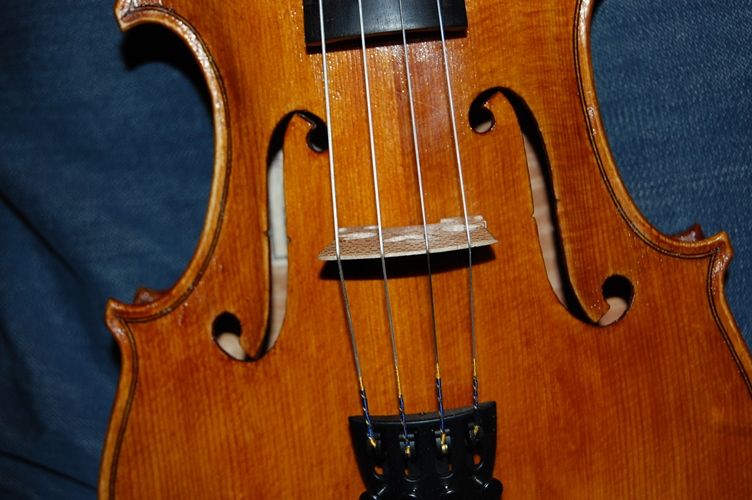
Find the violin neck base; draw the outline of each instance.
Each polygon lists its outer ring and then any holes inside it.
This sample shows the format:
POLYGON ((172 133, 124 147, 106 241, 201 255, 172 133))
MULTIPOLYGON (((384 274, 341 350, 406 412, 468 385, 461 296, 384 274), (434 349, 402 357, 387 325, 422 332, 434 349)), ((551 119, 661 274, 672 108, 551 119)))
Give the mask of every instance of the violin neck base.
MULTIPOLYGON (((363 34, 370 39, 376 37, 384 39, 399 34, 403 27, 407 32, 428 33, 435 33, 439 31, 440 26, 436 2, 404 2, 401 9, 399 0, 362 0, 363 18, 363 34)), ((327 44, 335 44, 359 39, 361 28, 357 2, 338 0, 323 0, 324 14, 324 26, 327 44)), ((441 5, 444 30, 450 34, 464 33, 468 27, 465 0, 445 0, 441 5)), ((307 47, 320 47, 321 43, 319 0, 304 0, 305 39, 307 47)))

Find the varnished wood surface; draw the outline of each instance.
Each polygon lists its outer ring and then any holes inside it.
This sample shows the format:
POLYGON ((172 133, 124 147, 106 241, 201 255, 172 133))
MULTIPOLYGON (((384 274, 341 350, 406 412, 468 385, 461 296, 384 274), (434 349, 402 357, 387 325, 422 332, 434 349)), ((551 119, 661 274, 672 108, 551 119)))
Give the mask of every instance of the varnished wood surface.
MULTIPOLYGON (((694 243, 661 235, 647 223, 629 199, 610 156, 597 109, 587 44, 592 0, 544 0, 533 2, 467 1, 469 33, 448 42, 470 214, 483 214, 499 243, 475 265, 475 286, 481 400, 495 400, 499 408, 496 475, 505 485, 504 498, 746 498, 752 490, 752 361, 723 298, 722 277, 732 252, 724 233, 694 243), (469 105, 481 92, 498 86, 521 98, 535 115, 550 166, 570 286, 589 321, 578 319, 558 301, 547 278, 534 218, 529 174, 518 119, 503 93, 490 99, 496 126, 484 135, 467 126, 469 105), (601 289, 605 280, 614 273, 630 279, 635 297, 624 318, 609 327, 593 326, 608 308, 601 289)), ((305 141, 311 125, 299 116, 291 119, 284 142, 289 271, 287 306, 283 328, 275 347, 258 362, 236 362, 217 348, 210 333, 213 320, 225 310, 240 318, 246 352, 256 353, 266 330, 269 298, 266 199, 266 158, 272 131, 290 113, 299 109, 324 117, 320 55, 305 52, 299 0, 243 2, 168 0, 152 2, 120 0, 115 11, 124 29, 142 22, 159 22, 178 32, 198 56, 213 98, 216 144, 214 181, 205 227, 194 258, 178 283, 163 295, 153 294, 137 306, 110 302, 106 317, 122 351, 122 373, 103 457, 100 498, 355 498, 363 490, 350 445, 346 417, 359 413, 357 386, 338 282, 324 275, 316 254, 333 238, 327 155, 312 151, 305 141)), ((391 45, 368 49, 384 224, 391 227, 421 223, 401 46, 391 45)), ((360 52, 341 50, 329 54, 332 118, 341 226, 375 224, 360 52)), ((439 45, 428 40, 410 45, 429 222, 461 214, 439 45)), ((409 274, 390 280, 407 412, 435 409, 429 299, 425 276, 409 274)), ((381 281, 361 279, 348 284, 372 413, 395 414, 394 380, 381 281)), ((446 406, 455 407, 470 403, 470 342, 465 269, 440 271, 434 279, 446 406)))

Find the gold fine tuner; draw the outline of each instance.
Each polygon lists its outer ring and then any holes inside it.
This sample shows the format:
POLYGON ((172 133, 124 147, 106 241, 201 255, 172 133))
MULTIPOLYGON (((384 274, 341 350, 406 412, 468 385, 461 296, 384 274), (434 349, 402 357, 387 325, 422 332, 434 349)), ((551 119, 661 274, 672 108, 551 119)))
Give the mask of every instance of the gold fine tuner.
POLYGON ((449 450, 449 447, 447 442, 446 441, 446 432, 442 431, 441 436, 440 450, 442 455, 447 455, 449 450))

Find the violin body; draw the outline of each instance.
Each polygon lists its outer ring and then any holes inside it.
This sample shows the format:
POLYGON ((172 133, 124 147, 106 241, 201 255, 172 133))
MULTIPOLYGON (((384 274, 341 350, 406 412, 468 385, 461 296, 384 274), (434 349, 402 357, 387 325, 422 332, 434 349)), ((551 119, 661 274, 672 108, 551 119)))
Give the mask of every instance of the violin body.
MULTIPOLYGON (((503 498, 745 498, 752 490, 752 360, 723 297, 723 275, 733 252, 725 233, 691 242, 661 234, 644 219, 627 194, 610 153, 598 111, 588 45, 594 0, 467 1, 467 33, 447 39, 469 214, 482 214, 499 241, 477 257, 473 270, 480 398, 497 404, 494 476, 504 484, 503 498), (576 308, 559 302, 548 280, 536 225, 522 127, 532 118, 545 154, 568 283, 576 308), (608 309, 603 284, 616 275, 632 286, 628 311, 609 327, 597 324, 608 309), (471 106, 478 101, 493 118, 493 127, 481 134, 469 126, 471 106)), ((356 498, 364 491, 347 420, 362 413, 340 286, 316 256, 333 238, 328 152, 310 146, 325 117, 321 53, 305 47, 302 0, 240 2, 173 0, 119 0, 115 13, 124 30, 140 23, 160 23, 175 31, 192 49, 206 77, 213 104, 215 144, 214 177, 206 220, 194 257, 180 280, 166 293, 141 294, 135 304, 108 303, 107 322, 121 349, 122 370, 101 466, 99 498, 356 498), (275 342, 268 336, 273 287, 268 234, 268 159, 275 137, 283 143, 288 270, 283 324, 275 342), (216 346, 212 325, 227 312, 237 319, 247 360, 235 360, 216 346)), ((421 219, 401 43, 371 44, 367 49, 384 226, 416 225, 421 219)), ((330 50, 328 60, 339 218, 342 227, 375 224, 375 216, 361 52, 355 46, 330 50)), ((428 217, 431 221, 462 215, 440 41, 425 36, 408 44, 428 217)), ((389 282, 406 410, 412 414, 436 411, 429 289, 423 273, 393 266, 389 282)), ((433 282, 445 407, 458 409, 472 404, 467 269, 450 263, 434 272, 433 282)), ((395 415, 395 378, 381 281, 364 272, 346 283, 372 415, 395 415)))

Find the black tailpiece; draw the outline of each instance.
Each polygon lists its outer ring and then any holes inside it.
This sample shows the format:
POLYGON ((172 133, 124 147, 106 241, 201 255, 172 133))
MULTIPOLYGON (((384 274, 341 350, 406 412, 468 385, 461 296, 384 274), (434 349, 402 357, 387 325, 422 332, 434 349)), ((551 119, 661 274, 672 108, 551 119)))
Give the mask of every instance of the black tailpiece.
POLYGON ((369 440, 366 423, 362 416, 350 417, 350 431, 361 475, 367 490, 359 496, 361 500, 499 500, 503 489, 500 481, 492 477, 496 445, 496 402, 487 402, 480 405, 477 412, 471 407, 446 412, 443 436, 438 413, 411 415, 407 417, 407 437, 404 433, 398 416, 373 417, 374 444, 369 440))

